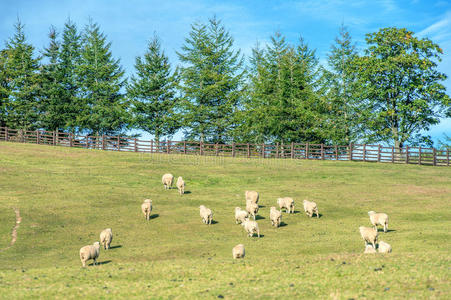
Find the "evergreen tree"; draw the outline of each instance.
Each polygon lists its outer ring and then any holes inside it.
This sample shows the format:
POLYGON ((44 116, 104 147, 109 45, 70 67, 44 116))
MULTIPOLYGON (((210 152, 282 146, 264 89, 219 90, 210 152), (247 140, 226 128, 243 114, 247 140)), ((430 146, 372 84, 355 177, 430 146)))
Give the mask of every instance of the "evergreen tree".
POLYGON ((171 74, 170 66, 168 58, 161 49, 161 45, 157 36, 154 36, 152 40, 149 42, 147 51, 143 57, 137 57, 135 62, 136 76, 132 76, 131 81, 127 88, 128 97, 132 100, 132 111, 134 118, 134 127, 145 131, 154 135, 157 143, 162 136, 172 136, 180 126, 180 116, 176 113, 177 105, 177 100, 175 96, 175 92, 176 84, 174 78, 171 74))
POLYGON ((243 67, 243 59, 239 51, 233 50, 233 38, 217 18, 211 18, 207 24, 193 24, 188 38, 185 39, 185 43, 178 55, 180 60, 183 64, 180 69, 180 76, 181 82, 180 89, 183 95, 183 102, 185 117, 184 124, 187 129, 186 137, 211 142, 225 142, 230 136, 235 124, 235 115, 240 99, 244 72, 243 67))
POLYGON ((9 84, 10 79, 7 73, 7 64, 9 51, 3 48, 0 52, 0 127, 6 126, 7 120, 7 116, 6 109, 9 103, 9 97, 10 93, 9 84))
POLYGON ((103 134, 112 135, 120 133, 130 122, 127 110, 127 103, 124 96, 120 92, 125 83, 123 79, 124 72, 121 67, 119 59, 113 59, 112 54, 110 50, 111 46, 97 24, 90 21, 84 31, 82 39, 82 47, 80 64, 77 68, 80 84, 81 111, 78 115, 76 124, 83 130, 90 134, 103 134))
POLYGON ((450 107, 450 97, 446 94, 446 90, 441 82, 446 79, 446 75, 437 70, 437 62, 441 60, 442 49, 430 40, 425 38, 419 39, 410 31, 391 27, 381 29, 376 33, 367 34, 366 40, 368 45, 364 56, 354 59, 353 66, 358 74, 359 83, 363 88, 359 101, 368 108, 365 118, 366 140, 380 142, 393 142, 396 149, 402 148, 407 142, 413 144, 432 144, 430 137, 421 133, 428 130, 430 126, 438 123, 450 107))
POLYGON ((40 58, 34 58, 34 48, 31 44, 27 43, 25 35, 23 30, 24 26, 19 20, 15 25, 16 32, 12 38, 10 38, 6 45, 6 66, 4 66, 9 86, 7 90, 9 94, 8 100, 4 103, 6 114, 6 126, 13 128, 32 130, 37 128, 37 124, 39 109, 38 97, 40 90, 39 74, 38 74, 40 58))

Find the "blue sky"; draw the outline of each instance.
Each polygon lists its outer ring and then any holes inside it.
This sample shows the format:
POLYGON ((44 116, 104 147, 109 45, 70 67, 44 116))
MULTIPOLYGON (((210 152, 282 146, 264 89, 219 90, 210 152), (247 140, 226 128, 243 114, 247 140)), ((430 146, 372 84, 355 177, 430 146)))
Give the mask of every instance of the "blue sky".
MULTIPOLYGON (((244 54, 248 54, 257 41, 264 43, 277 30, 284 34, 289 42, 295 43, 301 35, 311 48, 316 49, 318 56, 323 63, 342 22, 346 25, 359 49, 365 46, 365 34, 389 26, 405 27, 423 37, 429 37, 443 48, 444 55, 438 69, 451 76, 451 1, 429 1, 413 0, 397 1, 391 0, 357 1, 347 0, 267 1, 260 0, 236 1, 211 1, 205 0, 179 1, 156 1, 132 0, 126 1, 104 0, 61 0, 57 1, 45 0, 0 0, 0 42, 4 43, 14 32, 13 26, 18 16, 25 25, 25 31, 28 39, 36 48, 41 49, 47 44, 47 34, 51 24, 60 30, 69 16, 81 29, 90 17, 99 24, 111 43, 113 55, 120 60, 128 76, 132 74, 135 57, 144 53, 147 43, 155 31, 160 36, 164 49, 173 64, 177 63, 176 51, 180 49, 190 29, 190 24, 196 21, 204 22, 215 14, 223 23, 235 39, 235 47, 241 49, 244 54)), ((451 119, 446 119, 429 131, 435 140, 442 137, 443 132, 451 136, 451 119)), ((451 77, 445 82, 448 93, 451 94, 451 77)))

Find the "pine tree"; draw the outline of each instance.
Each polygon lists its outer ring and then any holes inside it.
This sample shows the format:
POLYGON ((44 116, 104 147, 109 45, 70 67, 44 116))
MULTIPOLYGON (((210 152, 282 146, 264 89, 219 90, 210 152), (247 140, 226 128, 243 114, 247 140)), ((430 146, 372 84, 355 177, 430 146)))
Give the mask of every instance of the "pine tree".
POLYGON ((34 48, 31 44, 27 43, 25 35, 23 30, 24 26, 19 20, 15 25, 16 32, 12 38, 10 38, 6 45, 7 58, 6 65, 6 73, 8 77, 8 84, 9 96, 5 107, 7 117, 5 122, 7 127, 31 130, 37 128, 38 124, 39 105, 38 98, 40 87, 38 71, 40 58, 34 58, 34 48))
POLYGON ((84 30, 82 42, 81 60, 77 70, 80 82, 81 113, 77 116, 77 125, 89 134, 103 134, 112 135, 120 133, 131 122, 127 111, 127 104, 121 90, 125 83, 123 79, 124 72, 121 67, 119 59, 113 59, 112 54, 110 50, 111 46, 97 24, 91 21, 84 30))
POLYGON ((145 131, 154 135, 157 143, 162 136, 172 136, 180 126, 180 117, 177 113, 177 99, 175 95, 176 82, 171 72, 168 58, 161 49, 161 44, 156 34, 148 45, 147 51, 143 57, 137 57, 135 62, 136 76, 132 76, 130 84, 127 87, 127 93, 132 103, 132 111, 134 118, 134 127, 145 131))
POLYGON ((224 142, 228 140, 235 125, 235 115, 240 99, 244 73, 243 66, 243 59, 239 51, 233 49, 233 39, 228 31, 222 26, 221 22, 214 17, 209 20, 208 24, 202 24, 196 23, 191 26, 191 31, 182 49, 178 54, 180 60, 183 64, 180 69, 181 84, 180 89, 183 95, 185 121, 184 125, 188 129, 186 137, 211 142, 224 142))
POLYGON ((7 120, 7 115, 6 110, 9 103, 9 98, 10 92, 9 83, 10 79, 7 73, 7 63, 8 59, 9 51, 3 48, 0 52, 0 127, 6 126, 7 120))

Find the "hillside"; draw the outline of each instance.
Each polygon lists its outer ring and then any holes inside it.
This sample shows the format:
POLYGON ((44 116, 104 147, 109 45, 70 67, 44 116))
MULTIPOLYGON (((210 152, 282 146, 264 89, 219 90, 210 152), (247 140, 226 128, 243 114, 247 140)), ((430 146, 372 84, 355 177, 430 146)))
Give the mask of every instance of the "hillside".
POLYGON ((126 153, 0 142, 0 250, 9 245, 15 220, 14 208, 19 208, 22 219, 16 244, 0 253, 0 298, 93 298, 105 297, 172 298, 329 298, 451 298, 451 242, 451 168, 354 162, 243 159, 126 153), (370 226, 367 213, 371 210, 385 212, 390 215, 389 233, 379 232, 380 239, 392 244, 393 254, 363 255, 364 243, 358 231, 359 226, 370 226), (258 221, 262 238, 248 238, 241 226, 235 224, 233 211, 236 206, 244 207, 244 190, 260 191, 260 207, 258 221), (111 249, 100 253, 100 265, 81 268, 79 248, 98 240, 100 231, 111 226, 114 236, 111 249), (270 227, 269 210, 282 195, 295 198, 296 213, 292 215, 283 214, 283 221, 286 225, 276 229, 270 227), (176 189, 164 191, 160 176, 167 172, 185 178, 187 195, 179 196, 176 189), (302 211, 302 200, 306 198, 318 202, 321 218, 309 219, 302 211), (208 226, 202 224, 198 208, 202 203, 213 210, 215 224, 208 226), (151 220, 146 222, 139 208, 144 198, 152 198, 154 208, 151 220), (232 260, 231 248, 240 242, 246 246, 245 260, 232 260))

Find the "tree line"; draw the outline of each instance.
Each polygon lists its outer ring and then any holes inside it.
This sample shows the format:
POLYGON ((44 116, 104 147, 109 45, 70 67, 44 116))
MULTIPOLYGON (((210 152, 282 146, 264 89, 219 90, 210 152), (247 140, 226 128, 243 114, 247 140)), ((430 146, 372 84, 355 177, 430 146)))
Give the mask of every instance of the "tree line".
POLYGON ((156 33, 152 36, 142 56, 136 57, 133 75, 127 79, 119 60, 113 57, 110 43, 98 24, 90 20, 81 31, 74 22, 68 19, 61 32, 51 26, 48 36, 48 45, 39 52, 26 40, 23 24, 19 21, 15 24, 15 32, 0 51, 0 126, 31 130, 40 129, 99 135, 124 134, 131 129, 138 129, 154 135, 156 140, 169 138, 181 129, 187 139, 215 143, 237 142, 260 143, 296 143, 303 142, 336 144, 384 142, 400 147, 406 145, 432 145, 431 138, 423 133, 431 126, 440 122, 440 118, 451 117, 451 101, 442 82, 448 77, 436 68, 444 51, 430 39, 416 37, 414 33, 404 28, 388 27, 366 35, 366 47, 359 51, 346 28, 341 26, 327 56, 327 65, 320 65, 318 56, 302 37, 294 44, 290 44, 280 32, 273 34, 267 44, 256 44, 250 57, 245 57, 234 45, 234 39, 219 19, 214 17, 203 23, 194 23, 178 54, 179 64, 172 67, 156 33))

